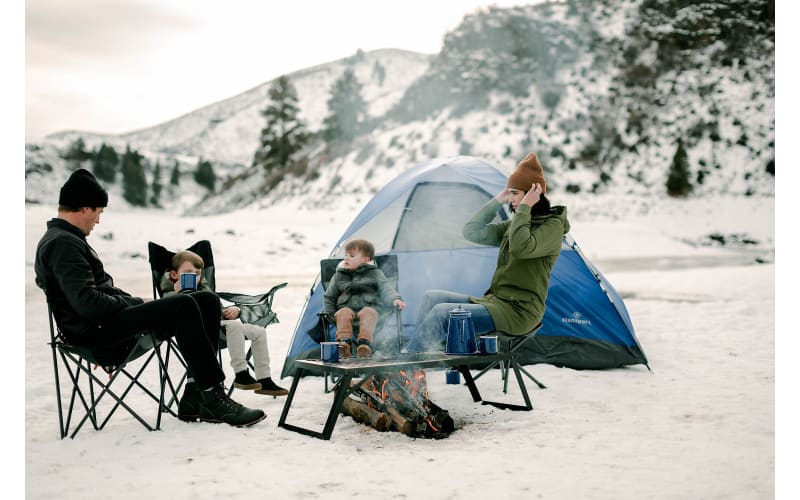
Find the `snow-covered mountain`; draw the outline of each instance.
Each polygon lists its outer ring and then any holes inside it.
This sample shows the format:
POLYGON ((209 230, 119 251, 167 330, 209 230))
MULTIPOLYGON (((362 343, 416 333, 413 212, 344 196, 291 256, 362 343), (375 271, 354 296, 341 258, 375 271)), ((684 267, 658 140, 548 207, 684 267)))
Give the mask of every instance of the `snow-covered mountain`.
POLYGON ((370 117, 370 130, 345 144, 329 145, 318 139, 305 150, 301 169, 288 169, 279 185, 266 185, 263 173, 250 166, 263 122, 260 111, 267 105, 270 82, 153 127, 119 135, 88 134, 76 131, 53 134, 38 144, 26 144, 26 199, 31 202, 51 200, 69 167, 59 154, 80 137, 90 150, 105 142, 121 152, 128 144, 147 158, 149 177, 156 162, 163 166, 178 162, 184 179, 163 206, 212 213, 250 205, 267 205, 288 197, 300 197, 306 203, 326 205, 342 195, 359 199, 371 195, 401 171, 425 159, 466 154, 482 157, 508 170, 529 151, 536 151, 546 169, 550 192, 590 193, 613 192, 663 196, 668 171, 680 139, 687 150, 694 196, 716 193, 774 196, 774 3, 752 0, 739 0, 726 3, 642 0, 570 1, 504 9, 492 8, 465 16, 460 26, 446 35, 441 53, 431 56, 396 50, 370 51, 287 75, 298 92, 301 117, 311 132, 320 130, 333 82, 348 68, 355 70, 370 117), (212 194, 194 183, 190 176, 199 158, 212 162, 220 181, 212 194))

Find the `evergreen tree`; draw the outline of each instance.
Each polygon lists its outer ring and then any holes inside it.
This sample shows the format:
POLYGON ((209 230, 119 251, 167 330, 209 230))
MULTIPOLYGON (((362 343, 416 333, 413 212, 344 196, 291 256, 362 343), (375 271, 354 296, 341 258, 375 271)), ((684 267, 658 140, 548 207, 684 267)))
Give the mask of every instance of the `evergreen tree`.
POLYGON ((334 82, 327 102, 329 114, 324 120, 322 134, 325 141, 344 140, 351 140, 362 130, 367 114, 367 108, 366 103, 361 95, 362 86, 357 80, 353 70, 349 67, 339 79, 334 82))
POLYGON ((307 143, 310 137, 305 130, 305 125, 299 118, 298 96, 294 87, 286 76, 280 76, 271 86, 269 90, 270 104, 260 113, 267 121, 261 131, 259 147, 254 154, 253 165, 262 167, 267 173, 277 167, 282 168, 287 167, 293 155, 307 143))
POLYGON ((690 181, 690 177, 688 157, 681 139, 678 139, 678 146, 668 173, 668 178, 666 182, 667 193, 671 196, 675 197, 688 195, 692 188, 690 181))
POLYGON ((125 152, 122 157, 122 174, 123 196, 131 205, 138 206, 146 206, 147 198, 147 182, 142 164, 143 156, 135 150, 131 150, 128 144, 125 152))
POLYGON ((198 161, 197 168, 194 174, 195 181, 202 186, 206 187, 209 191, 213 191, 215 186, 216 178, 212 164, 208 161, 204 161, 201 157, 198 161))
POLYGON ((161 168, 159 163, 157 162, 154 169, 153 175, 153 179, 151 185, 151 196, 150 201, 151 205, 161 207, 160 198, 162 190, 161 177, 161 168))
POLYGON ((91 158, 92 157, 92 153, 86 150, 85 141, 80 137, 79 137, 69 145, 67 151, 62 154, 62 158, 68 161, 73 170, 79 168, 83 162, 91 158))
POLYGON ((92 158, 92 171, 97 178, 107 183, 114 183, 116 178, 119 162, 119 157, 113 147, 102 143, 100 147, 94 154, 92 158))
POLYGON ((170 186, 177 186, 180 184, 180 180, 179 161, 175 160, 170 176, 170 186))

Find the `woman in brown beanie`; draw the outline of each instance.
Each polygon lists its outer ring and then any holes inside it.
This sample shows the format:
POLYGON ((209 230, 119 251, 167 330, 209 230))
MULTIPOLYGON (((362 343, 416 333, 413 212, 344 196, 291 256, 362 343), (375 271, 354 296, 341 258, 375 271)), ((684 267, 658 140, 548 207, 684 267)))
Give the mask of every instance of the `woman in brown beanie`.
POLYGON ((545 195, 546 183, 541 165, 534 153, 529 153, 518 165, 507 181, 506 187, 473 215, 463 228, 464 237, 476 243, 500 247, 497 265, 488 290, 481 298, 443 290, 429 290, 424 294, 417 319, 417 334, 408 345, 408 351, 422 351, 441 350, 445 342, 449 312, 460 305, 471 312, 476 334, 496 332, 512 335, 522 335, 531 332, 543 319, 551 271, 560 253, 563 236, 570 230, 564 206, 551 206, 545 195), (510 204, 511 219, 497 223, 490 223, 506 201, 510 204))

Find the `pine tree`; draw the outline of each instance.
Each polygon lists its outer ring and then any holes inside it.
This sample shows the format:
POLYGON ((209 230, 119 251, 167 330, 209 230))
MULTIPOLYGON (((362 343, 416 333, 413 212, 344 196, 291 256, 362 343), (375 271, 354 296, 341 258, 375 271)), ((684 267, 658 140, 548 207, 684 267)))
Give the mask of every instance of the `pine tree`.
POLYGON ((367 116, 367 106, 361 94, 362 86, 358 81, 353 70, 349 67, 333 84, 329 98, 327 102, 329 114, 324 120, 322 134, 325 141, 346 140, 351 140, 361 131, 367 116))
POLYGON ((151 205, 161 207, 160 198, 162 190, 161 177, 161 168, 159 163, 157 162, 154 169, 153 175, 153 179, 151 185, 151 196, 150 201, 151 205))
POLYGON ((99 149, 92 155, 92 170, 94 174, 98 179, 107 183, 114 183, 116 178, 119 162, 119 157, 113 147, 102 143, 99 149))
POLYGON ((667 194, 674 197, 679 197, 687 196, 692 189, 690 178, 688 156, 686 152, 681 139, 678 139, 678 146, 668 173, 668 178, 666 182, 667 194))
POLYGON ((202 186, 206 187, 209 191, 213 191, 215 186, 216 178, 212 164, 208 161, 204 161, 201 157, 198 161, 197 168, 194 174, 195 181, 202 186))
POLYGON ((180 178, 179 161, 175 160, 170 176, 170 186, 179 186, 180 182, 180 178))
POLYGON ((123 196, 131 205, 138 206, 146 206, 147 198, 147 183, 142 162, 143 156, 135 150, 131 150, 128 144, 125 152, 122 157, 122 174, 123 196))
POLYGON ((253 165, 262 167, 268 173, 277 167, 282 168, 287 167, 295 153, 301 149, 308 142, 310 135, 306 132, 304 123, 299 119, 298 95, 294 87, 286 76, 280 76, 271 86, 269 90, 270 104, 260 113, 267 121, 261 131, 259 147, 254 154, 253 165))
POLYGON ((80 137, 79 137, 69 145, 67 151, 62 154, 62 158, 68 161, 68 162, 73 169, 76 169, 80 167, 82 163, 92 157, 92 153, 86 150, 85 141, 80 137))

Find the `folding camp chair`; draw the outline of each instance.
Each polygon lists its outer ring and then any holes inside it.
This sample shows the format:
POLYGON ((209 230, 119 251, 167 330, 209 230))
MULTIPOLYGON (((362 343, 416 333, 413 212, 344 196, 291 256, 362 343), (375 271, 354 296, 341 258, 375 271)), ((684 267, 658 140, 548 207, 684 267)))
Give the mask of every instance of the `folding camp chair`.
MULTIPOLYGON (((504 352, 517 352, 528 341, 533 338, 542 326, 541 321, 532 331, 523 335, 515 336, 497 333, 498 339, 498 344, 506 344, 504 352)), ((481 370, 477 375, 473 376, 473 380, 476 380, 482 376, 488 371, 499 365, 503 382, 503 392, 507 394, 509 373, 512 366, 512 360, 503 361, 502 360, 491 363, 481 370)), ((538 380, 523 367, 517 363, 520 371, 535 383, 542 389, 547 387, 538 380)))
POLYGON ((177 399, 177 391, 169 376, 168 369, 169 359, 172 351, 168 343, 160 339, 152 332, 143 332, 123 342, 101 348, 89 348, 69 343, 55 324, 51 305, 48 299, 48 316, 58 410, 60 436, 61 440, 69 434, 75 412, 82 407, 85 412, 72 430, 70 438, 74 438, 88 419, 96 431, 103 429, 118 408, 122 407, 149 431, 159 430, 162 411, 177 416, 164 401, 168 390, 173 402, 177 399), (130 405, 132 394, 145 395, 158 403, 154 424, 147 421, 130 405), (158 386, 157 393, 146 385, 152 378, 143 376, 154 358, 158 362, 158 386), (67 371, 70 385, 67 405, 64 401, 65 396, 62 392, 60 371, 67 371), (99 415, 100 411, 108 411, 101 423, 99 415), (95 374, 98 367, 102 368, 105 374, 95 374), (161 353, 162 345, 167 345, 166 354, 161 353), (134 386, 140 390, 131 393, 134 386))
MULTIPOLYGON (((394 289, 398 289, 398 267, 396 254, 376 255, 373 260, 387 278, 394 289)), ((325 291, 334 274, 338 265, 343 259, 338 257, 320 260, 320 280, 325 291)), ((319 341, 335 341, 335 320, 332 315, 321 312, 318 315, 323 336, 319 341)), ((391 343, 381 340, 377 335, 385 325, 386 315, 386 308, 378 309, 379 317, 374 342, 378 350, 393 349, 391 343)), ((403 346, 402 321, 400 308, 391 307, 395 317, 395 322, 397 329, 397 353, 401 353, 403 346)), ((353 322, 354 335, 358 330, 358 317, 353 322)), ((327 374, 325 380, 325 391, 329 392, 327 374)))
MULTIPOLYGON (((186 249, 199 255, 204 260, 204 266, 201 272, 201 279, 205 279, 209 286, 221 299, 233 303, 240 308, 239 318, 242 322, 255 324, 265 328, 269 325, 278 322, 277 315, 272 309, 274 294, 280 289, 287 286, 286 282, 276 285, 263 294, 253 295, 231 292, 217 292, 216 288, 214 259, 210 241, 201 239, 186 249)), ((160 285, 165 272, 171 268, 171 261, 176 252, 171 251, 160 245, 153 242, 148 242, 148 250, 154 299, 162 298, 163 294, 160 285)), ((222 359, 221 350, 227 347, 224 329, 221 328, 218 348, 219 362, 222 367, 222 359)), ((254 370, 252 362, 252 349, 247 349, 246 358, 250 370, 254 370)), ((228 392, 229 396, 233 391, 234 387, 231 383, 228 392)), ((186 374, 178 384, 179 388, 184 382, 186 374)))

